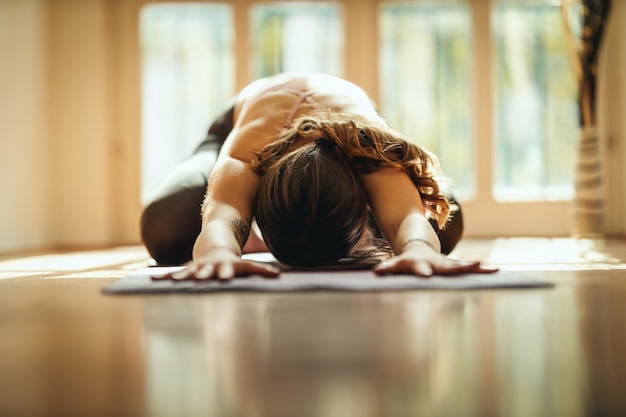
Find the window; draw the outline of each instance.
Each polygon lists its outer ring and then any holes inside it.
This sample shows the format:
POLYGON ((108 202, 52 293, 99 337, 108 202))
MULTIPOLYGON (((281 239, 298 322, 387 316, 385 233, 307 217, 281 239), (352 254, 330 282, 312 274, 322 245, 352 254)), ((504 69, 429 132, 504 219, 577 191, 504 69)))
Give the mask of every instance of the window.
MULTIPOLYGON (((142 60, 142 200, 147 201, 168 172, 179 162, 191 154, 212 120, 235 93, 235 50, 234 5, 214 3, 167 3, 148 5, 142 9, 140 17, 140 33, 142 60)), ((253 79, 267 76, 281 72, 323 72, 342 76, 343 51, 342 10, 340 6, 326 2, 295 2, 291 3, 274 3, 255 5, 250 9, 253 79)))
POLYGON ((496 3, 492 10, 494 86, 495 179, 494 194, 498 200, 546 200, 571 198, 573 191, 572 184, 579 114, 577 102, 577 89, 567 55, 560 9, 559 5, 536 2, 532 4, 496 3))
POLYGON ((343 76, 343 34, 341 9, 337 4, 317 2, 295 2, 291 3, 275 3, 254 5, 250 10, 252 31, 252 54, 253 78, 260 78, 283 72, 322 72, 339 76, 343 76))
MULTIPOLYGON (((567 56, 559 4, 540 2, 526 3, 507 2, 493 4, 491 12, 494 107, 493 111, 494 137, 493 197, 504 201, 569 199, 572 194, 573 165, 578 114, 575 85, 567 56)), ((380 9, 380 91, 383 114, 411 140, 433 151, 439 156, 444 170, 452 178, 456 195, 466 199, 475 195, 474 142, 472 135, 471 87, 472 33, 471 9, 467 3, 404 2, 383 4, 380 9)))
POLYGON ((234 65, 234 47, 233 12, 231 6, 213 3, 199 4, 182 3, 178 4, 152 4, 143 8, 140 15, 141 74, 142 136, 142 200, 147 200, 167 173, 180 161, 189 156, 201 140, 211 121, 224 107, 226 102, 235 94, 234 65))
POLYGON ((378 104, 382 115, 408 138, 436 153, 466 212, 467 236, 534 235, 551 236, 568 234, 567 208, 571 197, 578 119, 576 87, 566 52, 559 1, 547 0, 415 0, 399 1, 365 0, 242 2, 224 0, 220 2, 156 3, 145 6, 140 13, 143 162, 142 194, 145 200, 169 169, 192 152, 213 118, 236 92, 252 80, 281 72, 324 72, 344 77, 362 86, 378 104))
POLYGON ((385 3, 380 10, 379 26, 381 40, 380 49, 380 102, 383 115, 410 140, 434 152, 439 158, 446 175, 452 179, 456 196, 467 198, 475 194, 475 181, 473 168, 473 145, 471 127, 470 61, 471 57, 471 19, 469 7, 463 4, 443 5, 395 3, 385 3))

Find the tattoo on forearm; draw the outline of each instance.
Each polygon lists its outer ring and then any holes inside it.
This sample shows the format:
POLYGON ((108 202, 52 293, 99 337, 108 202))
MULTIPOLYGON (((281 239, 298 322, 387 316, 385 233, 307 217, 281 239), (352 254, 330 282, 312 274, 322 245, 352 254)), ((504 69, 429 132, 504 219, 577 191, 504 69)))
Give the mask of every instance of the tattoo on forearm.
POLYGON ((232 231, 240 247, 243 248, 249 236, 251 222, 246 219, 233 219, 231 222, 232 231))

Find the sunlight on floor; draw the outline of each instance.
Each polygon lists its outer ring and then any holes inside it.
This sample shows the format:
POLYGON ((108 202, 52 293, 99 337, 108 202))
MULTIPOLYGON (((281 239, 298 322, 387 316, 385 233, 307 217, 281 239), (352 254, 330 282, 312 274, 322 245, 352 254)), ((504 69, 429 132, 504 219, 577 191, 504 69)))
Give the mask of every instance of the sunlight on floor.
POLYGON ((539 271, 582 270, 619 270, 626 269, 626 264, 623 260, 626 256, 626 242, 614 240, 580 240, 569 238, 499 238, 492 240, 468 240, 463 242, 453 254, 457 258, 466 260, 479 259, 486 263, 496 265, 508 270, 539 271))
MULTIPOLYGON (((584 241, 568 238, 500 238, 496 239, 464 239, 451 256, 457 259, 468 260, 480 260, 487 264, 496 265, 506 270, 523 271, 533 271, 626 270, 626 240, 616 240, 584 241)), ((120 278, 137 269, 149 266, 151 261, 144 247, 136 245, 99 250, 91 250, 45 253, 8 257, 0 261, 0 279, 23 278, 40 278, 47 279, 70 278, 120 278)), ((271 259, 269 254, 246 255, 248 258, 263 261, 271 259)))
POLYGON ((148 265, 149 256, 144 248, 140 246, 128 246, 106 249, 33 254, 29 255, 20 255, 0 261, 0 279, 26 277, 55 278, 109 278, 122 277, 128 272, 148 265))

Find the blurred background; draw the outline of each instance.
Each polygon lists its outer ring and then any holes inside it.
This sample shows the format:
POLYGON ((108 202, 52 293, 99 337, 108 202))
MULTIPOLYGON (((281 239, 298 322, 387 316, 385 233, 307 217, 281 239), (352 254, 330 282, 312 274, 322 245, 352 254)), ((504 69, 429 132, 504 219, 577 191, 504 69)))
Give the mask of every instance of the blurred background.
MULTIPOLYGON (((140 243, 138 225, 141 208, 168 170, 190 153, 228 100, 251 80, 281 72, 324 72, 343 77, 363 87, 377 103, 381 114, 411 140, 436 152, 465 210, 467 237, 533 236, 569 236, 580 118, 577 85, 568 55, 560 1, 550 0, 521 0, 381 1, 377 0, 281 1, 224 0, 217 2, 122 0, 0 0, 0 253, 51 248, 78 248, 140 243)), ((614 0, 603 40, 598 71, 598 127, 600 132, 605 206, 604 234, 615 238, 626 235, 625 157, 626 121, 626 0, 614 0)))

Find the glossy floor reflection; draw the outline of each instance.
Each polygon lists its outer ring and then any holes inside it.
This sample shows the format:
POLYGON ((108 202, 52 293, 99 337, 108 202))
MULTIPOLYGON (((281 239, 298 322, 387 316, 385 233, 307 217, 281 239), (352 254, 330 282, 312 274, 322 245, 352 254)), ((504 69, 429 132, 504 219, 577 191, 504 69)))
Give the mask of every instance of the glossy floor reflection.
MULTIPOLYGON (((626 277, 622 270, 530 270, 533 276, 556 283, 553 289, 450 291, 414 291, 379 293, 313 292, 309 293, 104 296, 99 290, 112 279, 27 277, 0 280, 0 416, 324 416, 618 416, 626 413, 623 391, 626 386, 626 277)), ((614 243, 611 254, 622 257, 625 244, 614 243)))
MULTIPOLYGON (((586 356, 586 350, 602 349, 595 340, 585 347, 578 314, 595 314, 572 298, 572 293, 534 291, 524 294, 483 293, 461 294, 360 294, 321 294, 301 296, 233 296, 220 300, 184 300, 171 310, 163 307, 163 300, 149 299, 144 302, 147 334, 147 372, 151 415, 165 416, 182 409, 193 409, 204 415, 277 416, 486 415, 558 415, 571 416, 586 415, 587 407, 610 407, 610 398, 600 396, 595 404, 587 403, 589 372, 597 360, 586 356), (245 308, 236 307, 243 301, 245 308)), ((613 366, 626 365, 626 361, 613 357, 613 366)))

